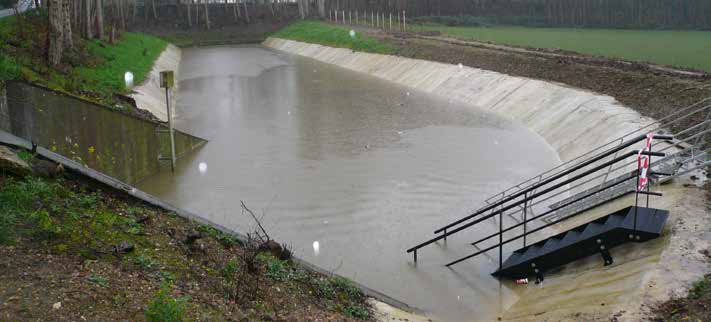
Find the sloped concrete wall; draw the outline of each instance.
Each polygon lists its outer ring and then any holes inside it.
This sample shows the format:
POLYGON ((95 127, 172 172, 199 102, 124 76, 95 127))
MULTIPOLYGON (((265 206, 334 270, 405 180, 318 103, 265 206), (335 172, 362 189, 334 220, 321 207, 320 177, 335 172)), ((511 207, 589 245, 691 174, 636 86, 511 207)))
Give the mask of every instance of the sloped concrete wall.
POLYGON ((178 83, 182 53, 181 49, 169 43, 166 48, 155 62, 149 74, 144 82, 133 89, 134 93, 130 95, 136 102, 137 107, 148 111, 162 121, 167 121, 166 100, 165 89, 160 87, 160 71, 172 70, 175 74, 175 86, 172 90, 171 101, 171 108, 174 114, 177 97, 179 90, 178 83))
MULTIPOLYGON (((160 171, 159 155, 170 156, 168 135, 158 130, 167 130, 163 124, 135 117, 61 93, 37 86, 21 82, 11 82, 7 84, 8 105, 0 110, 0 129, 18 137, 32 141, 64 156, 126 183, 134 183, 148 176, 160 171)), ((204 140, 176 130, 176 155, 181 156, 205 144, 204 140)))
POLYGON ((562 161, 568 161, 592 149, 635 130, 653 121, 622 105, 611 97, 573 88, 560 84, 513 76, 475 68, 386 55, 357 52, 350 50, 269 37, 263 44, 268 47, 303 56, 368 74, 400 84, 469 104, 474 107, 493 112, 501 116, 518 121, 544 138, 559 154, 562 161))

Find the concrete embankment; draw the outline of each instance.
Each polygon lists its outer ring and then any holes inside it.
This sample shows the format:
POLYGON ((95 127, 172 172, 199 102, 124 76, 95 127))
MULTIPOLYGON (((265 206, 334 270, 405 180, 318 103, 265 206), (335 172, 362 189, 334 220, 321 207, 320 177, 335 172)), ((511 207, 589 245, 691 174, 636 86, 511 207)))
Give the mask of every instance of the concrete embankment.
MULTIPOLYGON (((159 156, 170 155, 169 139, 163 124, 116 111, 100 105, 42 87, 21 82, 9 82, 5 90, 8 104, 0 104, 0 129, 50 149, 89 167, 126 182, 133 183, 160 170, 159 156)), ((191 151, 203 144, 204 140, 176 130, 176 154, 180 156, 191 151)))
MULTIPOLYGON (((503 307, 499 319, 512 321, 551 320, 644 320, 649 318, 648 308, 675 295, 683 295, 694 280, 699 278, 708 271, 708 260, 705 255, 711 247, 711 239, 703 227, 708 227, 711 217, 705 205, 704 191, 693 177, 680 177, 673 183, 652 188, 664 194, 663 198, 652 199, 651 207, 669 210, 671 215, 663 237, 647 243, 631 243, 614 249, 615 264, 606 267, 601 265, 599 256, 592 256, 568 265, 547 277, 543 285, 520 285, 504 284, 514 292, 515 299, 503 307)), ((545 81, 512 76, 480 69, 386 55, 373 54, 273 38, 264 41, 265 46, 364 73, 486 110, 519 122, 545 139, 558 153, 561 161, 569 161, 594 148, 617 139, 655 121, 619 103, 612 97, 545 81)), ((635 203, 633 194, 581 214, 573 219, 553 227, 555 231, 564 231, 635 203)))
POLYGON ((182 53, 181 49, 174 45, 168 44, 166 48, 154 63, 152 69, 144 82, 133 89, 134 93, 131 96, 136 102, 138 108, 149 111, 155 116, 162 121, 167 121, 166 100, 165 89, 160 87, 160 72, 170 70, 174 71, 175 84, 172 90, 171 101, 171 109, 175 112, 175 106, 179 89, 177 80, 179 80, 180 64, 182 53))
POLYGON ((653 121, 624 106, 611 97, 569 87, 559 84, 532 79, 511 76, 495 72, 463 66, 386 55, 357 52, 350 50, 269 37, 263 44, 268 47, 303 56, 368 74, 427 92, 439 95, 477 107, 520 122, 544 138, 558 153, 562 161, 568 161, 602 144, 636 130, 653 121))

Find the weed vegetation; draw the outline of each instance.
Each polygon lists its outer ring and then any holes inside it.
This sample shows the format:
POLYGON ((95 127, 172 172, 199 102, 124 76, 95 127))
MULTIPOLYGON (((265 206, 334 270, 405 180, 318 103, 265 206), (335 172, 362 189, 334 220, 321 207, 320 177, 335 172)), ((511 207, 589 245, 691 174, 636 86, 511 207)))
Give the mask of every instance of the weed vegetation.
POLYGON ((389 54, 394 52, 394 48, 375 39, 367 36, 360 32, 356 32, 354 37, 350 36, 351 28, 333 25, 316 21, 301 21, 290 25, 272 34, 275 37, 325 45, 334 47, 347 48, 357 51, 385 54, 389 54))

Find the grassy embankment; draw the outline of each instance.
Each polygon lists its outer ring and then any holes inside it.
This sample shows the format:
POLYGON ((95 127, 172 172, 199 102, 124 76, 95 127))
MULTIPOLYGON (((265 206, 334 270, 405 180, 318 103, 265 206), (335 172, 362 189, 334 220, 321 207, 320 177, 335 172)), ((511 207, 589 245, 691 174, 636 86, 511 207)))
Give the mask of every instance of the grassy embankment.
POLYGON ((326 23, 315 21, 303 21, 292 24, 270 35, 275 37, 319 44, 333 47, 348 48, 359 51, 374 53, 389 54, 395 52, 394 48, 386 44, 380 42, 359 32, 358 31, 353 39, 349 34, 350 28, 332 25, 326 23))
POLYGON ((47 18, 42 15, 38 16, 33 13, 26 13, 19 17, 7 17, 0 20, 0 39, 4 39, 0 46, 0 81, 22 79, 44 85, 53 89, 114 107, 121 107, 122 102, 114 95, 129 93, 124 83, 124 73, 130 70, 134 75, 134 84, 140 84, 148 74, 154 62, 168 43, 156 37, 138 33, 123 33, 114 45, 105 41, 74 38, 75 48, 65 52, 62 64, 55 67, 48 66, 46 60, 47 18))
POLYGON ((525 47, 570 51, 590 55, 665 65, 711 72, 711 31, 672 31, 650 30, 630 30, 575 28, 540 28, 513 26, 449 26, 432 23, 424 23, 410 26, 415 31, 438 31, 445 35, 491 43, 525 47))
MULTIPOLYGON (((13 176, 0 169, 0 259, 0 320, 130 320, 171 321, 194 320, 318 320, 369 319, 370 313, 364 295, 349 280, 324 276, 304 269, 288 260, 277 259, 269 252, 251 251, 237 240, 210 227, 192 222, 168 212, 144 204, 126 195, 69 173, 60 178, 40 177, 35 175, 13 176)), ((42 163, 25 150, 18 152, 20 158, 35 164, 42 163)))

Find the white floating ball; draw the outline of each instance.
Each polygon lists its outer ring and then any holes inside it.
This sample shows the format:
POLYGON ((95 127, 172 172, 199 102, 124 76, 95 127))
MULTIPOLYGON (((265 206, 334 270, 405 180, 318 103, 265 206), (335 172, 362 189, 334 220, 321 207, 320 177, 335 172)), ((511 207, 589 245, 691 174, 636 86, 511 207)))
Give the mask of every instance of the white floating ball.
POLYGON ((356 34, 357 33, 353 30, 350 30, 349 34, 351 38, 355 38, 356 34))
POLYGON ((206 173, 207 169, 207 164, 204 162, 200 162, 198 168, 200 173, 202 174, 206 173))

